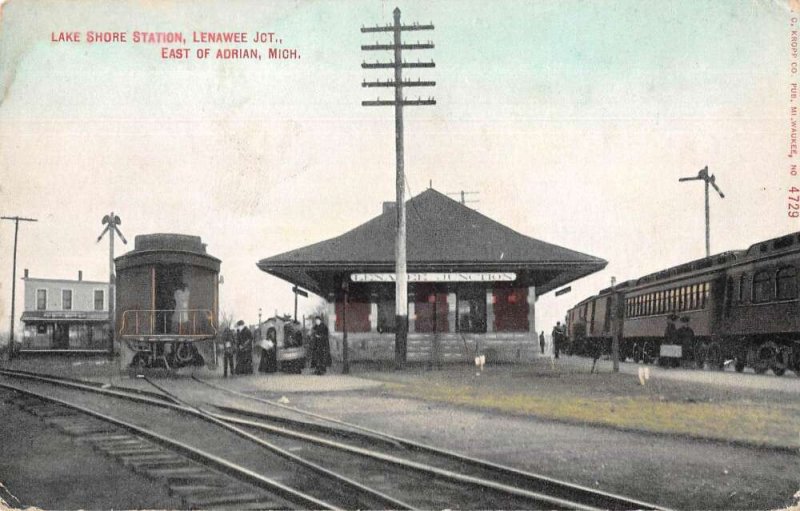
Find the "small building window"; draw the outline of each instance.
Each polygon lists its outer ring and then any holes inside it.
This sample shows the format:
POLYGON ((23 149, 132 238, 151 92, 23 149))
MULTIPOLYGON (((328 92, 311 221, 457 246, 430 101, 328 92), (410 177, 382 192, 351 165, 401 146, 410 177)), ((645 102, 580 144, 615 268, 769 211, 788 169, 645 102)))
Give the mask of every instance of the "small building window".
POLYGON ((478 287, 462 287, 457 290, 456 295, 457 308, 456 327, 458 332, 475 333, 485 333, 487 325, 486 294, 485 289, 478 287))
POLYGON ((36 333, 39 334, 46 334, 47 332, 47 325, 44 323, 38 323, 36 326, 36 333))
POLYGON ((761 303, 769 301, 773 298, 771 276, 769 272, 764 271, 755 274, 753 280, 752 299, 753 303, 761 303))
POLYGON ((778 270, 776 277, 777 299, 780 300, 785 300, 797 298, 797 286, 796 271, 794 267, 785 267, 778 270))
POLYGON ((94 311, 101 311, 105 309, 104 304, 104 290, 94 290, 94 311))
POLYGON ((72 310, 72 290, 66 289, 62 289, 62 310, 72 310))
POLYGON ((47 289, 38 289, 37 291, 37 295, 36 310, 46 310, 47 306, 47 289))

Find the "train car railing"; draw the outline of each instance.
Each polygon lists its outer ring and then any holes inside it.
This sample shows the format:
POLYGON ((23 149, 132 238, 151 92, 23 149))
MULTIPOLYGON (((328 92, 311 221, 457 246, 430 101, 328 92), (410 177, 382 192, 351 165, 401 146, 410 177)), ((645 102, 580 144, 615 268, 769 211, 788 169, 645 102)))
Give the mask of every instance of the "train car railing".
POLYGON ((204 338, 215 337, 217 330, 212 311, 207 309, 160 309, 156 310, 127 310, 123 312, 121 325, 118 333, 124 338, 140 338, 144 337, 153 338, 204 338))

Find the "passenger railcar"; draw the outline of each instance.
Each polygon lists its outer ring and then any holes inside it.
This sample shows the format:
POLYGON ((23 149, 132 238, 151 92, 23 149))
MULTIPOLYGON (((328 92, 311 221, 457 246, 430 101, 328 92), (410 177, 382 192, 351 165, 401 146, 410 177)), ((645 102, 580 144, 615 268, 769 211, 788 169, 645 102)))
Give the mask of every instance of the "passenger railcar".
POLYGON ((798 284, 800 261, 800 232, 757 243, 745 250, 722 253, 657 272, 603 291, 580 302, 567 313, 568 336, 572 345, 586 353, 586 346, 600 346, 607 352, 614 335, 619 338, 621 358, 631 357, 636 361, 670 363, 681 361, 702 367, 723 368, 725 361, 733 361, 737 372, 748 366, 760 374, 771 368, 775 374, 782 375, 789 368, 800 374, 800 288, 798 284), (614 303, 621 304, 608 320, 608 306, 614 303))
POLYGON ((119 348, 123 366, 151 367, 158 366, 169 368, 206 364, 215 368, 217 361, 214 341, 218 325, 218 288, 220 260, 208 254, 200 237, 178 234, 150 234, 136 236, 133 250, 115 259, 117 271, 116 290, 116 342, 119 348))

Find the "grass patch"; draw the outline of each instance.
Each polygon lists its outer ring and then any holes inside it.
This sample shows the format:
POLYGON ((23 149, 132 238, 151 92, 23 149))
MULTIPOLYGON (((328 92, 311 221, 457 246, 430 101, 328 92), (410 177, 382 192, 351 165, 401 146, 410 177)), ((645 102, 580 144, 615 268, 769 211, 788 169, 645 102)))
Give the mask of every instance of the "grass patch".
POLYGON ((744 398, 735 392, 662 381, 643 386, 626 374, 565 375, 561 378, 530 378, 520 385, 520 378, 508 373, 477 377, 471 372, 446 370, 434 372, 387 373, 383 372, 369 373, 364 376, 385 382, 385 390, 395 396, 419 399, 517 415, 527 415, 547 419, 658 433, 686 435, 706 439, 743 442, 756 445, 800 448, 800 402, 797 398, 785 399, 786 395, 772 396, 765 392, 744 398))

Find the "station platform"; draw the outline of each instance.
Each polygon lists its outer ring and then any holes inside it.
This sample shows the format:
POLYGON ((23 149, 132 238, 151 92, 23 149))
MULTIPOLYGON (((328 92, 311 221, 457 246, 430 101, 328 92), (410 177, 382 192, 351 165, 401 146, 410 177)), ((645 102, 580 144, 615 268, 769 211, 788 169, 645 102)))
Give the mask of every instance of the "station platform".
MULTIPOLYGON (((263 395, 270 394, 340 392, 369 389, 381 386, 382 382, 340 374, 340 368, 335 367, 322 376, 316 375, 307 368, 302 374, 266 373, 255 372, 251 374, 223 377, 222 368, 212 370, 192 367, 173 370, 149 369, 141 373, 151 379, 177 382, 183 380, 191 381, 193 376, 223 388, 239 392, 263 395)), ((76 356, 66 357, 54 355, 16 357, 11 361, 5 360, 0 363, 0 368, 33 372, 55 376, 87 380, 114 386, 152 390, 152 386, 128 368, 120 368, 118 360, 102 356, 76 356)))

